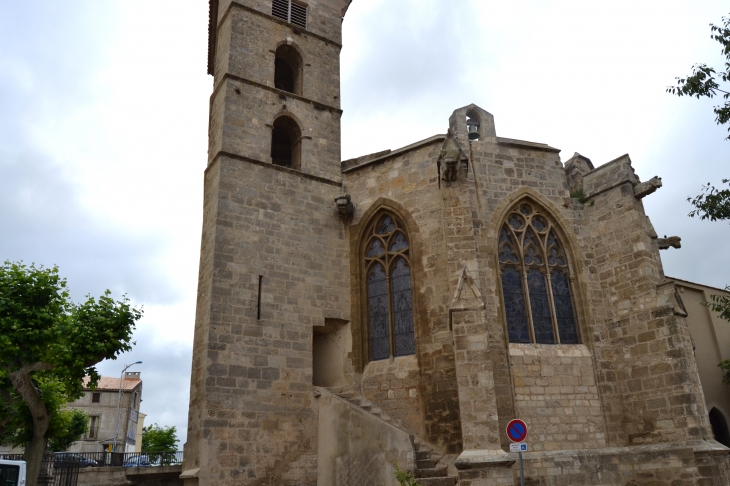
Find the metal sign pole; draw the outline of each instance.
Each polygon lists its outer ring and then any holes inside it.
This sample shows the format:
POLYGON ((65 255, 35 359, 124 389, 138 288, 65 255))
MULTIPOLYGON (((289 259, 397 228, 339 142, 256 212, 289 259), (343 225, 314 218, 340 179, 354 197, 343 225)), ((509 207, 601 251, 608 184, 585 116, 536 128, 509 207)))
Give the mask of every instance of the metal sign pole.
POLYGON ((521 486, 525 486, 524 477, 523 465, 522 452, 519 452, 519 460, 520 476, 521 486))

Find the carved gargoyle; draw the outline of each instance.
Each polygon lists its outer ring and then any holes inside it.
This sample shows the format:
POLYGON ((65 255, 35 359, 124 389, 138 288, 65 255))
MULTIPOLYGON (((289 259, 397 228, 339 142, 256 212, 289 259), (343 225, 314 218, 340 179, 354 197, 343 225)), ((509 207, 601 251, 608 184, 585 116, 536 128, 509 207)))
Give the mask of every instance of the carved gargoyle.
POLYGON ((634 188, 634 194, 636 198, 640 199, 655 192, 657 189, 662 187, 662 181, 660 177, 656 176, 651 179, 643 183, 638 184, 634 188))
POLYGON ((681 238, 677 236, 670 236, 672 237, 657 238, 658 248, 661 250, 670 249, 668 248, 672 247, 676 249, 681 249, 681 238))
POLYGON ((351 197, 348 193, 343 195, 340 195, 334 198, 339 212, 341 217, 346 220, 350 220, 354 215, 355 206, 351 201, 351 197))

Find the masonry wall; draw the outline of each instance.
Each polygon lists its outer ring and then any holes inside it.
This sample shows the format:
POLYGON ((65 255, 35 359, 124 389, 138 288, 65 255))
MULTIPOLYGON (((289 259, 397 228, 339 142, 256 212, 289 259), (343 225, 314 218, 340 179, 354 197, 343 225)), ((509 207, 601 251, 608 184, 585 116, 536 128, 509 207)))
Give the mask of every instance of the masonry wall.
POLYGON ((115 467, 83 468, 79 470, 78 481, 78 486, 182 486, 183 482, 179 477, 182 471, 180 466, 156 466, 152 467, 138 468, 115 467))
POLYGON ((405 356, 396 358, 392 361, 386 360, 372 361, 366 365, 362 375, 362 394, 370 401, 376 403, 392 420, 396 424, 420 437, 424 437, 423 408, 419 391, 420 387, 420 372, 417 356, 405 356))
MULTIPOLYGON (((337 44, 341 44, 341 25, 345 10, 350 1, 346 0, 309 0, 307 33, 326 38, 337 44)), ((218 11, 218 22, 224 20, 229 10, 244 9, 271 16, 271 0, 218 0, 219 4, 218 11)))
MULTIPOLYGON (((341 46, 337 43, 320 37, 313 37, 311 33, 270 16, 271 1, 268 1, 268 13, 261 15, 255 14, 249 9, 234 6, 224 21, 224 25, 230 23, 230 44, 235 47, 229 51, 226 71, 221 71, 215 79, 221 78, 223 74, 242 78, 274 89, 274 80, 275 52, 278 46, 288 42, 303 56, 303 97, 330 107, 339 108, 340 104, 339 95, 339 58, 341 46), (261 46, 257 49, 252 49, 252 46, 261 46)), ((309 12, 317 12, 311 7, 309 12)))
MULTIPOLYGON (((487 355, 494 371, 495 388, 499 422, 499 438, 503 448, 508 448, 509 441, 505 432, 507 423, 520 413, 515 404, 516 385, 512 379, 516 376, 511 367, 501 296, 501 281, 498 270, 497 257, 497 237, 507 211, 526 196, 548 211, 557 224, 569 235, 576 234, 575 224, 582 215, 564 204, 569 198, 563 166, 555 149, 499 142, 487 139, 465 143, 471 155, 473 181, 459 181, 458 184, 473 184, 477 192, 473 222, 480 272, 474 276, 485 295, 489 338, 487 355)), ((580 249, 572 249, 576 242, 572 239, 562 243, 574 252, 571 271, 576 276, 582 272, 582 267, 574 264, 581 261, 580 249)), ((548 409, 543 414, 543 420, 561 424, 560 414, 548 409)), ((585 307, 579 301, 574 303, 580 315, 579 322, 586 323, 585 307)), ((576 280, 576 296, 583 295, 582 281, 576 280)))
POLYGON ((394 463, 404 470, 413 469, 413 446, 408 434, 360 408, 321 389, 322 394, 317 400, 319 419, 318 476, 317 486, 397 486, 394 463))
POLYGON ((341 111, 315 105, 306 100, 278 90, 264 90, 241 81, 228 79, 221 83, 212 96, 212 109, 211 130, 220 133, 210 138, 209 155, 212 161, 219 151, 242 156, 267 163, 271 163, 271 148, 272 124, 277 116, 284 114, 294 118, 299 124, 303 137, 301 141, 301 172, 337 181, 341 180, 339 166, 340 150, 339 137, 341 111))
POLYGON ((204 371, 193 370, 194 379, 200 374, 206 376, 203 390, 195 390, 194 397, 202 403, 191 409, 196 448, 203 451, 192 465, 186 457, 186 469, 201 467, 199 475, 202 484, 240 484, 243 478, 259 479, 269 478, 282 485, 316 484, 317 416, 312 400, 313 350, 313 326, 324 326, 326 318, 349 320, 349 296, 347 290, 349 271, 343 227, 332 202, 339 189, 337 185, 324 183, 289 170, 221 157, 207 173, 207 177, 217 178, 216 213, 212 216, 216 223, 211 274, 212 278, 209 317, 203 315, 200 330, 207 340, 207 347, 196 355, 205 354, 204 371), (262 277, 259 320, 259 275, 262 277))
MULTIPOLYGON (((576 450, 559 453, 526 454, 524 466, 526 480, 524 485, 535 486, 591 485, 598 486, 669 486, 684 485, 723 486, 730 483, 728 472, 730 468, 727 452, 710 446, 694 448, 690 447, 680 448, 657 446, 637 446, 639 447, 608 448, 600 450, 576 450)), ((519 484, 519 469, 513 466, 514 484, 519 484)), ((460 481, 468 486, 469 482, 460 481)))
MULTIPOLYGON (((414 287, 414 318, 416 329, 416 357, 419 369, 418 397, 410 397, 411 387, 392 390, 394 395, 408 393, 405 403, 419 399, 422 421, 420 429, 408 429, 439 450, 455 453, 461 451, 461 435, 453 347, 453 338, 449 329, 448 308, 452 291, 449 286, 448 261, 444 251, 446 241, 444 237, 443 200, 439 190, 440 181, 436 163, 443 139, 437 139, 401 156, 396 155, 385 160, 372 162, 344 174, 344 191, 351 194, 357 207, 354 219, 348 228, 350 242, 352 303, 353 357, 354 367, 362 371, 367 365, 378 370, 388 365, 368 365, 363 343, 367 336, 367 324, 364 320, 362 261, 362 231, 379 209, 386 208, 398 215, 407 227, 411 244, 411 257, 414 287)), ((369 372, 362 375, 362 388, 370 399, 389 414, 394 405, 387 392, 394 383, 389 370, 369 372)), ((396 363, 403 358, 395 358, 396 363)))
POLYGON ((605 426, 590 352, 585 345, 550 345, 510 344, 509 348, 514 387, 516 416, 529 424, 529 441, 531 451, 577 449, 597 449, 606 445, 605 426))
POLYGON ((597 364, 599 370, 598 383, 608 405, 606 414, 610 445, 627 445, 711 438, 705 407, 688 329, 686 322, 658 298, 657 288, 665 282, 653 228, 645 215, 641 201, 634 196, 633 186, 638 180, 633 173, 628 157, 623 157, 584 175, 584 186, 592 203, 586 205, 587 241, 592 251, 586 258, 593 267, 603 290, 604 303, 593 327, 597 364))

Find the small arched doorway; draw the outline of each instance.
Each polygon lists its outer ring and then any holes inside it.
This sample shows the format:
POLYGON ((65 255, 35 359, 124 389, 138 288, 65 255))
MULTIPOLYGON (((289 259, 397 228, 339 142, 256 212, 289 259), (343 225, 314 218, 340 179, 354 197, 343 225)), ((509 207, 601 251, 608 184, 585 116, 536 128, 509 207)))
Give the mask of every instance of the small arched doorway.
POLYGON ((295 121, 291 118, 287 116, 281 116, 274 121, 272 132, 271 153, 272 163, 280 166, 287 167, 299 170, 301 157, 301 130, 295 121))
POLYGON ((713 433, 715 440, 728 447, 730 447, 730 431, 729 433, 727 422, 723 414, 717 408, 713 408, 709 413, 709 417, 713 433))
POLYGON ((290 45, 284 44, 277 48, 275 56, 275 67, 274 86, 278 89, 298 95, 302 95, 302 79, 303 65, 302 58, 298 51, 290 45))

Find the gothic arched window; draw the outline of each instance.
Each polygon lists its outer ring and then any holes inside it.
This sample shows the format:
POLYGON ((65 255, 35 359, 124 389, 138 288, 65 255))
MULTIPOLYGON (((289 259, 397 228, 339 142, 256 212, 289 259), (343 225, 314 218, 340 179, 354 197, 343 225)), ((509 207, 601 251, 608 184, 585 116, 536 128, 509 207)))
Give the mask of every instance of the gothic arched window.
POLYGON ((409 240, 404 226, 390 212, 380 215, 369 228, 365 236, 366 240, 364 255, 366 283, 369 356, 371 361, 386 359, 392 356, 402 356, 415 354, 415 348, 411 270, 409 250, 409 240))
POLYGON ((566 252, 558 237, 552 222, 537 206, 527 202, 521 202, 508 215, 500 230, 498 245, 500 270, 509 341, 513 343, 578 344, 579 339, 571 289, 571 277, 566 252))

